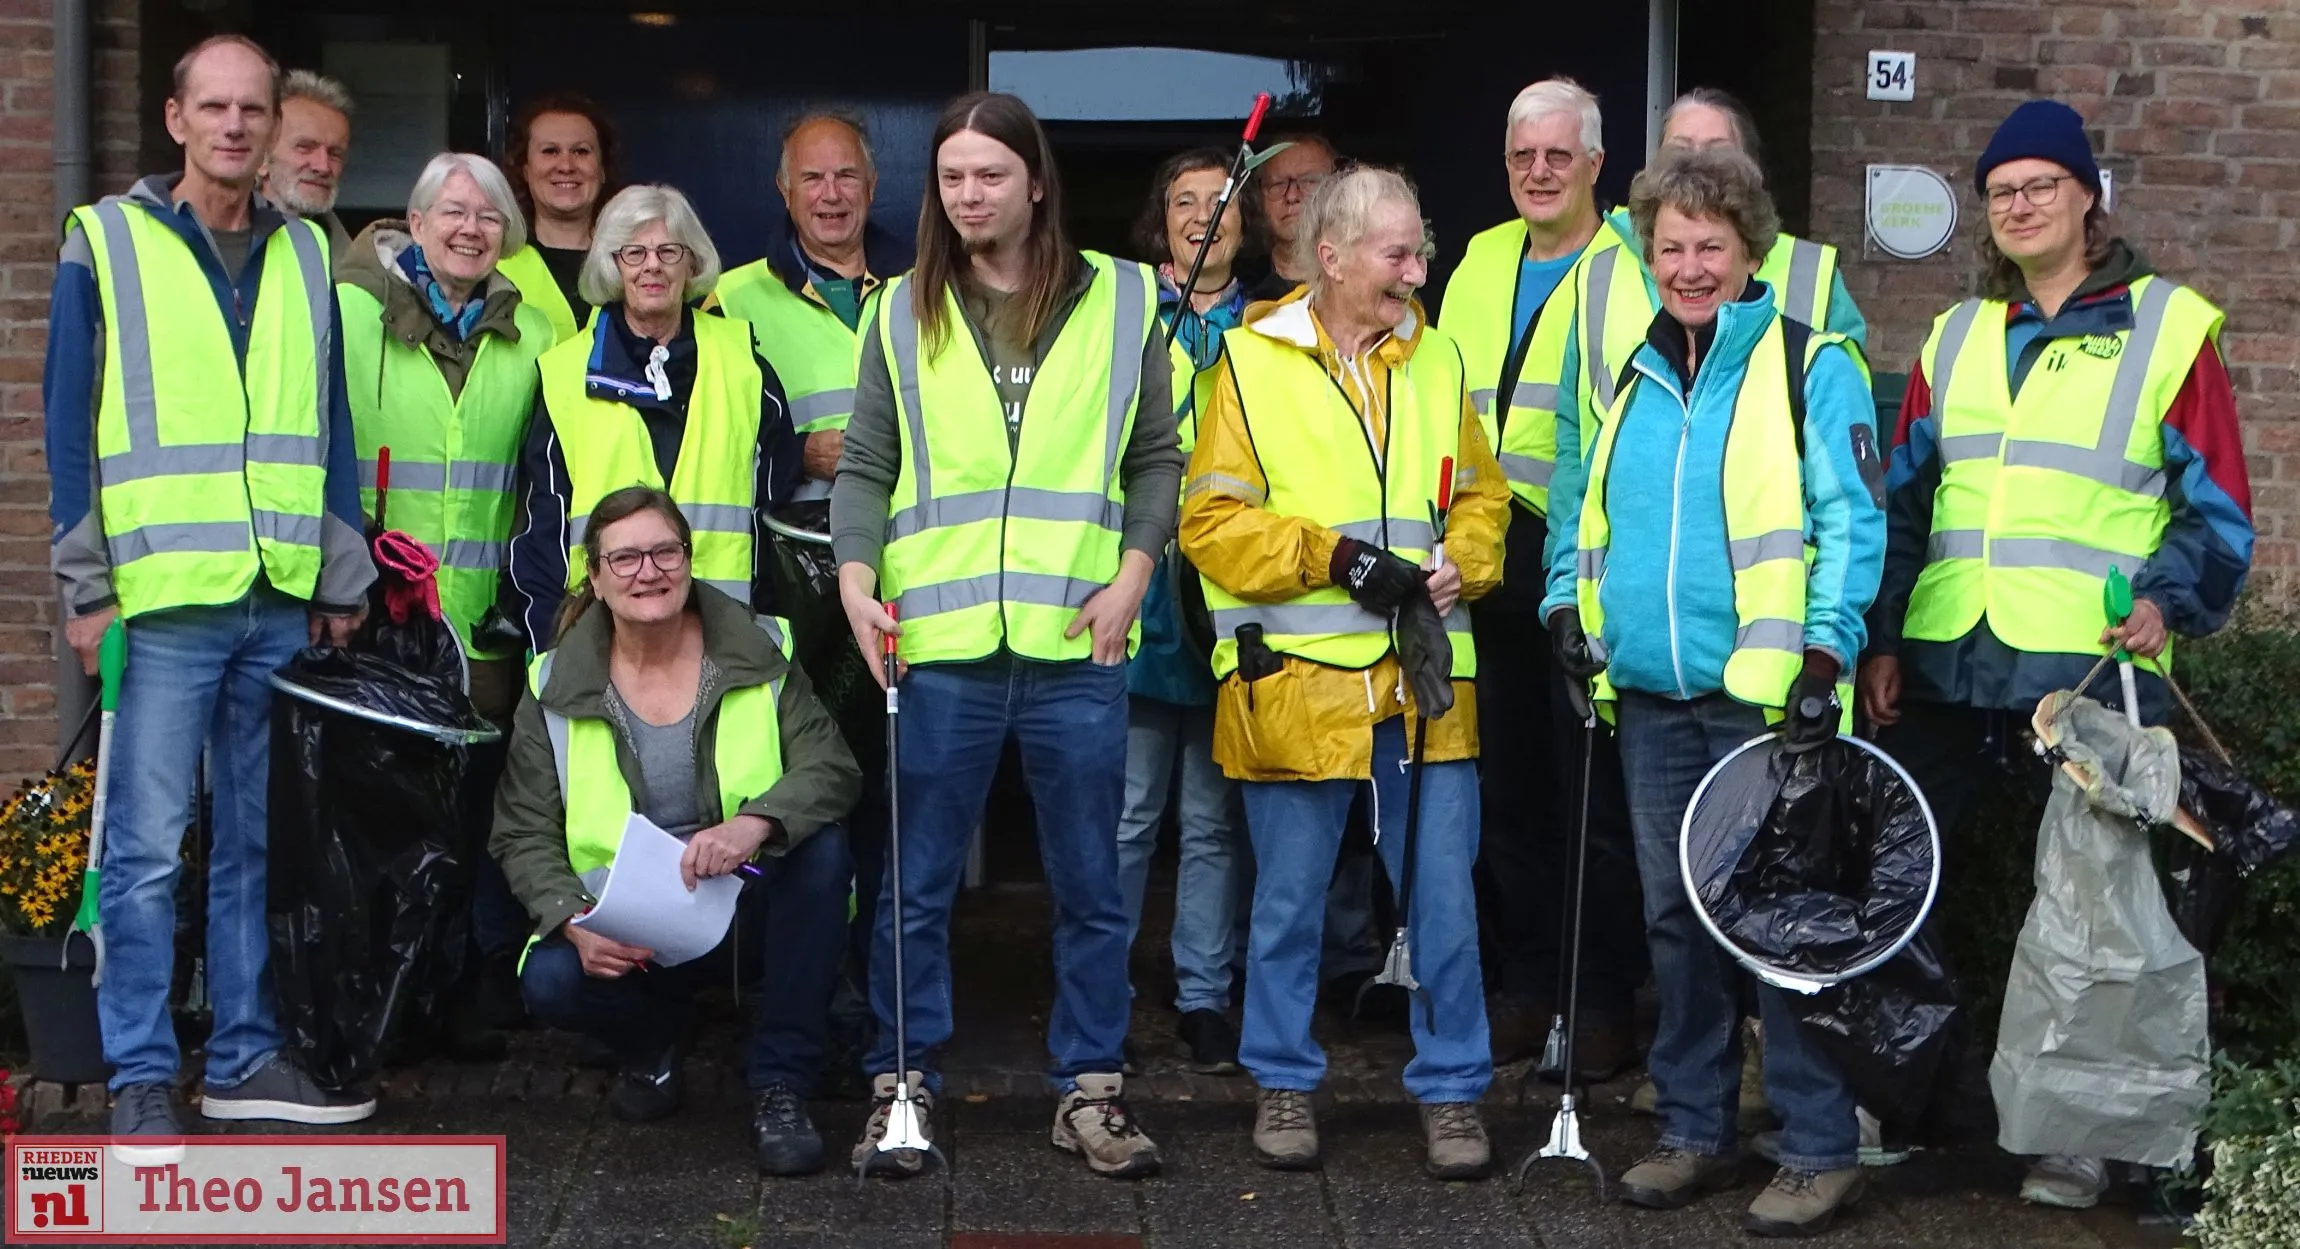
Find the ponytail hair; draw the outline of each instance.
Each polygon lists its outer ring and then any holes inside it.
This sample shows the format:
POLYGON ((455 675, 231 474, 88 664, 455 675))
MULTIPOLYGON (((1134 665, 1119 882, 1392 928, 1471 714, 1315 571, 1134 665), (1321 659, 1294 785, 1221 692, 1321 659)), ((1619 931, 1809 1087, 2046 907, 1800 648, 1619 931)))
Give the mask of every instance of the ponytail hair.
POLYGON ((663 517, 684 544, 692 545, 692 528, 674 499, 664 490, 644 485, 633 485, 608 493, 593 506, 586 522, 586 578, 564 599, 555 621, 553 644, 562 643, 579 619, 599 600, 591 582, 600 569, 601 552, 593 539, 612 524, 649 510, 663 517))

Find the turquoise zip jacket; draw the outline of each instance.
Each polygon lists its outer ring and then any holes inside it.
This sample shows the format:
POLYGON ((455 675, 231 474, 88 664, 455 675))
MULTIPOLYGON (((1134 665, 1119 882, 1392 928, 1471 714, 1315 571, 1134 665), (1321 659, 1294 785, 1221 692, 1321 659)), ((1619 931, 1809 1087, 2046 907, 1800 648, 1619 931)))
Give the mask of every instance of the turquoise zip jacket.
MULTIPOLYGON (((1701 331, 1697 362, 1689 366, 1685 330, 1664 310, 1631 363, 1634 374, 1609 468, 1607 513, 1612 533, 1606 573, 1599 590, 1605 617, 1602 637, 1614 686, 1684 700, 1719 692, 1738 627, 1726 533, 1723 464, 1726 437, 1751 353, 1777 317, 1765 284, 1752 280, 1741 300, 1722 307, 1715 323, 1701 331)), ((1804 466, 1806 541, 1814 551, 1807 582, 1805 647, 1829 653, 1849 673, 1867 638, 1863 615, 1877 594, 1887 533, 1881 499, 1883 481, 1869 384, 1854 349, 1823 347, 1805 377, 1804 466)), ((1550 558, 1543 614, 1575 604, 1578 528, 1587 474, 1560 472, 1552 485, 1550 558)))

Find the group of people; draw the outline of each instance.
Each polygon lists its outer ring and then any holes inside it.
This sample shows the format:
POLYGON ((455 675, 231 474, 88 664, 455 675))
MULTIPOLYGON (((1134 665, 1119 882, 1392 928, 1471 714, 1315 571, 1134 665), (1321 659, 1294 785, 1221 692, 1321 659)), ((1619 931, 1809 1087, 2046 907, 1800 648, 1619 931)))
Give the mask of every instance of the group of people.
MULTIPOLYGON (((1535 1050, 1558 1012, 1562 889, 1582 808, 1589 851, 1577 1080, 1634 1066, 1633 993, 1658 986, 1649 1094, 1661 1139, 1622 1179, 1628 1201, 1673 1209, 1734 1180, 1743 1107, 1770 1103, 1777 1174, 1745 1216, 1759 1234, 1812 1234, 1858 1197, 1874 1131, 1778 990, 1749 982, 1703 930, 1678 875, 1677 830, 1698 781, 1726 752, 1767 731, 1809 750, 1863 721, 1906 766, 1946 827, 1974 807, 1990 743, 2114 645, 2150 660, 2224 622, 2250 565, 2249 495, 2216 309, 2111 234, 2081 119, 2050 100, 2015 109, 1973 166, 1986 224, 1980 292, 1935 321, 1891 430, 1879 430, 1862 324, 1830 247, 1782 233, 1747 113, 1712 90, 1680 98, 1623 211, 1602 211, 1599 102, 1566 78, 1529 85, 1506 114, 1502 165, 1518 216, 1471 239, 1433 322, 1419 300, 1435 252, 1411 181, 1298 134, 1217 217, 1228 155, 1187 151, 1158 168, 1130 261, 1071 245, 1047 134, 1014 96, 970 93, 935 124, 915 240, 870 219, 877 175, 863 126, 825 113, 790 127, 775 172, 787 211, 764 257, 728 270, 688 200, 667 185, 618 186, 613 125, 580 96, 544 97, 518 111, 502 161, 447 152, 421 171, 405 213, 348 237, 329 213, 352 115, 342 90, 223 35, 181 59, 165 111, 186 165, 72 214, 56 278, 45 401, 66 637, 88 663, 115 617, 129 645, 100 902, 113 960, 99 996, 120 1137, 178 1133, 167 1000, 177 858, 203 741, 215 757, 204 1116, 342 1124, 373 1112, 371 1097, 319 1086, 288 1060, 264 990, 265 677, 304 645, 356 645, 375 573, 364 535, 379 520, 430 547, 478 710, 510 729, 482 880, 526 914, 505 936, 526 1008, 615 1052, 614 1114, 640 1121, 676 1112, 691 995, 729 973, 749 987, 752 1142, 764 1172, 803 1174, 826 1160, 807 1109, 842 965, 867 984, 873 1112, 850 1161, 896 1177, 925 1169, 924 1149, 880 1147, 897 1101, 932 1111, 951 1022, 951 910, 1004 746, 1019 743, 1053 907, 1052 1143, 1111 1177, 1154 1173, 1161 1154, 1127 1102, 1130 961, 1152 848, 1171 804, 1182 843, 1172 944, 1183 1038, 1195 1066, 1255 1081, 1254 1149, 1273 1168, 1317 1166, 1320 980, 1376 969, 1376 866, 1410 960, 1408 1091, 1421 1106, 1431 1175, 1482 1177, 1492 1154, 1478 1108, 1497 1066, 1535 1050), (824 704, 781 611, 767 516, 824 498, 840 608, 864 665, 900 699, 893 763, 866 752, 824 704), (684 877, 752 876, 721 949, 677 967, 582 927, 634 813, 685 840, 684 877), (2136 589, 2131 618, 2103 629, 2100 588, 2119 569, 2136 589), (373 516, 387 448, 390 516, 373 516)), ((2049 1158, 2023 1187, 2033 1201, 2084 1206, 2106 1186, 2098 1159, 2049 1158)), ((2141 677, 2141 716, 2164 719, 2164 682, 2141 677)))

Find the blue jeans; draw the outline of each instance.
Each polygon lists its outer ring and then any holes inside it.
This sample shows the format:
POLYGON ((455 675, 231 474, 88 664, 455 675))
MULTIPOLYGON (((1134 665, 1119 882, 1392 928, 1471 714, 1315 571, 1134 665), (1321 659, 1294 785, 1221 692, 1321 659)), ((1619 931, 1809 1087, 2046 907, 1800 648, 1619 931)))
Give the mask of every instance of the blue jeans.
MULTIPOLYGON (((1325 1055, 1311 1036, 1328 886, 1357 781, 1339 780, 1242 783, 1257 866, 1240 1061, 1262 1088, 1308 1091, 1318 1088, 1326 1069, 1325 1055)), ((1479 806, 1476 764, 1465 760, 1423 766, 1413 894, 1406 902, 1413 974, 1422 986, 1410 1015, 1415 1054, 1403 1073, 1406 1089, 1421 1103, 1477 1102, 1490 1084, 1492 1070, 1471 878, 1478 847, 1479 806)), ((1408 775, 1407 717, 1397 716, 1374 727, 1371 737, 1376 855, 1393 883, 1403 878, 1408 775)))
MULTIPOLYGON (((1015 735, 1035 805, 1039 845, 1054 908, 1055 1002, 1048 1021, 1049 1068, 1058 1088, 1068 1089, 1082 1073, 1118 1073, 1131 1010, 1127 976, 1128 925, 1119 873, 1116 837, 1124 786, 1128 702, 1125 665, 1033 662, 1003 652, 989 660, 912 667, 900 685, 898 783, 902 817, 897 836, 905 891, 902 919, 909 1067, 927 1072, 930 1087, 939 1089, 936 1055, 953 1033, 949 945, 950 919, 967 852, 1008 734, 1015 735)), ((895 925, 891 870, 881 894, 870 968, 870 998, 880 1028, 865 1063, 867 1076, 896 1071, 893 960, 895 925)))
MULTIPOLYGON (((1702 926, 1683 883, 1679 851, 1682 818, 1700 781, 1723 756, 1768 729, 1762 711, 1720 694, 1683 702, 1624 690, 1618 704, 1619 736, 1644 897, 1645 918, 1660 1006, 1656 1036, 1648 1060, 1663 1128, 1660 1144, 1706 1155, 1724 1155, 1734 1149, 1740 1066, 1741 988, 1748 974, 1702 926)), ((1859 1139, 1852 1095, 1830 1062, 1805 1037, 1797 1021, 1798 1005, 1787 992, 1758 982, 1754 991, 1764 1029, 1764 1078, 1768 1101, 1783 1123, 1781 1162, 1784 1166, 1815 1171, 1855 1166, 1859 1139)))
POLYGON ((1180 848, 1171 949, 1176 971, 1178 1011, 1228 1009, 1233 956, 1237 949, 1246 882, 1251 866, 1237 786, 1212 760, 1214 708, 1185 706, 1138 695, 1131 698, 1123 813, 1119 822, 1117 846, 1130 946, 1139 927, 1149 866, 1170 793, 1177 795, 1180 848))
POLYGON ((99 903, 108 956, 98 999, 104 1055, 115 1068, 109 1087, 174 1080, 181 1059, 168 1006, 174 960, 175 892, 185 834, 191 824, 201 749, 212 747, 213 839, 208 868, 206 978, 215 1018, 206 1049, 206 1082, 221 1089, 244 1081, 283 1043, 271 1002, 266 915, 267 813, 272 692, 266 679, 304 646, 308 636, 306 604, 273 591, 260 589, 227 606, 184 608, 139 616, 126 625, 127 660, 115 725, 99 903))
POLYGON ((782 857, 762 860, 763 877, 745 883, 730 934, 709 954, 672 967, 656 967, 610 980, 585 975, 576 949, 558 932, 530 949, 520 975, 521 994, 533 1016, 550 1026, 591 1036, 610 1046, 624 1061, 643 1061, 685 1036, 693 993, 707 984, 734 982, 750 995, 754 1012, 745 1075, 753 1091, 780 1084, 806 1095, 812 1091, 822 1058, 830 998, 844 947, 845 901, 851 869, 844 833, 835 825, 824 827, 782 857))

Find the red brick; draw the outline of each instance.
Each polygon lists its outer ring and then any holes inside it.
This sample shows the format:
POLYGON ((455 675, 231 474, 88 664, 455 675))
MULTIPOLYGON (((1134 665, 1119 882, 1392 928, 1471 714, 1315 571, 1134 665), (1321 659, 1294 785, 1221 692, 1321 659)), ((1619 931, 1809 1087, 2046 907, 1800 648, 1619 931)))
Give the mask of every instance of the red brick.
POLYGON ((2037 44, 2038 59, 2045 64, 2064 65, 2081 64, 2114 68, 2132 64, 2132 49, 2130 44, 2113 40, 2073 40, 2057 39, 2040 39, 2037 44))
POLYGON ((2164 94, 2175 97, 2203 97, 2241 102, 2247 102, 2260 98, 2263 81, 2260 75, 2226 71, 2188 70, 2167 70, 2162 75, 2164 94))
POLYGON ((2246 130, 2223 132, 2214 139, 2212 151, 2217 155, 2242 158, 2262 158, 2300 160, 2300 131, 2272 131, 2246 130))
POLYGON ((2014 6, 1967 4, 1957 8, 1955 19, 1957 30, 1978 33, 2047 33, 2054 29, 2052 12, 2044 5, 2014 6))

